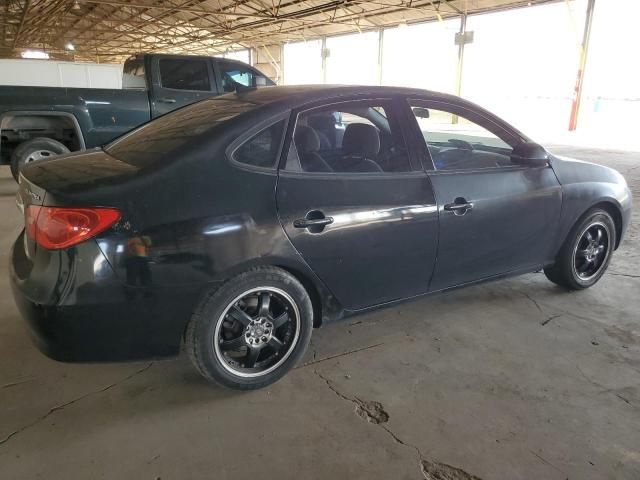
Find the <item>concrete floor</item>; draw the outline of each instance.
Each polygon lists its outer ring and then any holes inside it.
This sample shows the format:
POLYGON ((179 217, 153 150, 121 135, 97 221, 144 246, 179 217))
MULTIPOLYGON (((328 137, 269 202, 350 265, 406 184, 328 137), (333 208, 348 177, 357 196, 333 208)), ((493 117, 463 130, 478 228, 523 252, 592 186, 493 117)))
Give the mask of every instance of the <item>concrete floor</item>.
MULTIPOLYGON (((11 298, 5 274, 0 275, 0 479, 130 478, 134 479, 245 478, 313 479, 364 478, 407 479, 639 479, 640 471, 640 208, 636 208, 633 226, 604 278, 591 290, 567 294, 538 273, 437 296, 331 325, 316 331, 306 361, 277 384, 265 390, 243 394, 220 390, 202 381, 185 358, 162 362, 96 365, 69 365, 48 360, 32 346, 11 298)), ((14 205, 14 184, 3 167, 0 180, 0 271, 6 272, 8 249, 23 222, 14 205)), ((625 173, 636 198, 640 198, 640 155, 558 147, 554 151, 610 165, 625 173)))

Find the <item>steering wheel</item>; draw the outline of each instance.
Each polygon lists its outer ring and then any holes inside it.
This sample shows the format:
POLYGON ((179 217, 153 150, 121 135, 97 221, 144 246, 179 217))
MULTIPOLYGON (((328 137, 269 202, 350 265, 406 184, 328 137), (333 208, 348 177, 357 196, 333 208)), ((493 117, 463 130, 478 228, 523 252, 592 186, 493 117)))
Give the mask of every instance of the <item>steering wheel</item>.
POLYGON ((457 148, 464 150, 473 151, 474 149, 473 145, 470 143, 466 141, 458 139, 448 139, 448 143, 449 143, 457 148))

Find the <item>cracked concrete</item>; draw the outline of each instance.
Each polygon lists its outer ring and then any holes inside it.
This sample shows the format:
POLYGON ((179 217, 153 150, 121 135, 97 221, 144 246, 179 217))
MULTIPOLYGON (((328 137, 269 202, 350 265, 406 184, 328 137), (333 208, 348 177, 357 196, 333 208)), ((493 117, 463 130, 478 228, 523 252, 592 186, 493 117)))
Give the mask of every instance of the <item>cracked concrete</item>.
POLYGON ((481 480, 481 479, 462 470, 445 464, 434 462, 422 461, 421 464, 423 474, 426 480, 481 480))
MULTIPOLYGON (((296 369, 271 388, 242 394, 218 389, 205 384, 184 358, 154 363, 76 365, 57 363, 40 355, 30 342, 10 296, 6 274, 0 278, 0 478, 14 480, 87 478, 98 479, 201 479, 234 480, 259 477, 322 480, 329 478, 414 480, 595 479, 610 478, 636 480, 640 477, 640 303, 637 277, 640 265, 640 211, 638 207, 624 244, 613 258, 610 271, 592 290, 568 293, 554 286, 539 273, 440 295, 358 317, 315 331, 309 353, 296 369)), ((6 168, 0 168, 0 272, 7 271, 8 249, 23 221, 13 203, 14 185, 6 168)), ((640 154, 557 148, 558 153, 606 162, 624 172, 637 200, 640 196, 640 154)))
POLYGON ((336 389, 330 381, 316 370, 314 370, 314 373, 324 380, 327 385, 336 395, 345 400, 352 402, 355 406, 355 412, 357 415, 370 423, 379 424, 388 422, 389 416, 380 402, 374 401, 368 401, 362 400, 356 397, 351 398, 343 394, 336 389))
MULTIPOLYGON (((10 433, 0 440, 0 446, 6 443, 14 436, 19 434, 45 420, 52 414, 84 399, 90 396, 105 392, 138 375, 149 369, 153 365, 153 361, 146 366, 125 377, 121 380, 106 386, 96 391, 92 391, 81 395, 64 403, 50 408, 48 412, 37 418, 32 422, 25 425, 10 433)), ((12 384, 7 385, 18 385, 25 382, 15 382, 12 384)))
POLYGON ((380 426, 392 439, 397 444, 415 451, 419 460, 418 464, 423 475, 428 480, 480 480, 479 478, 469 474, 462 470, 445 464, 425 460, 422 452, 417 446, 406 442, 400 438, 394 433, 388 425, 380 425, 389 421, 389 414, 384 410, 384 406, 379 402, 373 401, 364 401, 356 397, 352 397, 339 391, 329 379, 314 369, 314 374, 321 378, 332 392, 339 398, 355 405, 355 413, 368 422, 380 426))

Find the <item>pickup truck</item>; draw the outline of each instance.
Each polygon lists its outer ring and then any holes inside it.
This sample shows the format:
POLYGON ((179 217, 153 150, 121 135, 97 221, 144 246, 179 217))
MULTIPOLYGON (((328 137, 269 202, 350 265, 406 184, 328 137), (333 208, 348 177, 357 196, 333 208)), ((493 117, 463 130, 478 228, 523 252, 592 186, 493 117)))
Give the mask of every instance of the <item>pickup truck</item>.
POLYGON ((14 86, 0 86, 0 163, 10 163, 13 176, 16 180, 22 165, 55 155, 100 146, 150 120, 182 106, 213 96, 235 91, 243 87, 256 87, 274 85, 265 75, 245 63, 229 59, 210 57, 155 54, 138 54, 126 60, 123 69, 123 88, 119 90, 106 89, 14 86))

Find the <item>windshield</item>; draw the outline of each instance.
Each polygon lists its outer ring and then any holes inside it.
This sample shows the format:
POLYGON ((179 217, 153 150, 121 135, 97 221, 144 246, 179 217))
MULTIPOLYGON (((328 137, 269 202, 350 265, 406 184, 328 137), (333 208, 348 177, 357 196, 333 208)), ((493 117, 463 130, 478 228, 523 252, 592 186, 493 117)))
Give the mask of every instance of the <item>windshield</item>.
POLYGON ((234 98, 218 98, 203 101, 177 110, 160 117, 146 124, 119 138, 105 147, 105 151, 117 159, 138 167, 144 167, 148 165, 167 158, 176 158, 183 147, 196 138, 205 135, 213 128, 221 123, 233 118, 258 106, 254 103, 238 100, 234 98))

